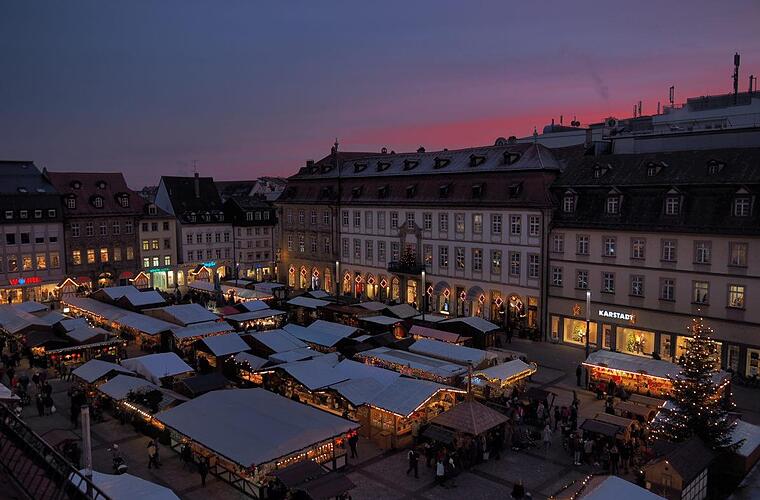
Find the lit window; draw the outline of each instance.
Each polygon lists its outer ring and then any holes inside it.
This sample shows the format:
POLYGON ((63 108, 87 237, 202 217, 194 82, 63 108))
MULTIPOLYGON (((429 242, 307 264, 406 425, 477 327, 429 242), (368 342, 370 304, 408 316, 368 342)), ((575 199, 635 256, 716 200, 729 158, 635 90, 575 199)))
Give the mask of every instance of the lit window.
POLYGON ((694 281, 693 284, 693 292, 692 303, 698 304, 705 305, 709 303, 708 296, 709 298, 709 283, 705 281, 694 281))
POLYGON ((615 293, 615 277, 614 273, 608 272, 602 272, 602 293, 615 293))
POLYGON ((728 307, 734 308, 738 308, 743 309, 745 302, 745 285, 739 285, 731 284, 729 286, 728 307))
POLYGON ((747 243, 730 242, 730 266, 747 267, 747 261, 748 247, 747 243))

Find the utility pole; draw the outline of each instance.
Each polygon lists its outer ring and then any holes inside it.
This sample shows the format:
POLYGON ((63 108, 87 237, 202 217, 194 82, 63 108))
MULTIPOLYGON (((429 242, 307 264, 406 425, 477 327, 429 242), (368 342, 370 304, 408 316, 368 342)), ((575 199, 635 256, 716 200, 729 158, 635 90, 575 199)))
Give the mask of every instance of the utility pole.
POLYGON ((88 482, 87 487, 87 496, 91 498, 92 496, 92 445, 90 427, 90 419, 89 406, 85 405, 81 407, 82 436, 84 457, 84 475, 88 482))

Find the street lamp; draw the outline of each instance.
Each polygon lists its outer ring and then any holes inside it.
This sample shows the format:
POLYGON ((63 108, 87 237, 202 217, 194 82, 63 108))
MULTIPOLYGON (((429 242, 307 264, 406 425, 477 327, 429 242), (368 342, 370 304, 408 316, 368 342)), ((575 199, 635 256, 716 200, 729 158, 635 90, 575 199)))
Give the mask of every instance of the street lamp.
POLYGON ((340 301, 340 297, 342 285, 342 280, 340 276, 340 264, 339 260, 335 260, 335 267, 336 271, 335 274, 335 282, 336 302, 337 305, 340 301))
POLYGON ((587 358, 589 356, 590 346, 589 340, 590 320, 590 311, 591 291, 587 289, 586 294, 586 322, 585 345, 585 353, 587 358))

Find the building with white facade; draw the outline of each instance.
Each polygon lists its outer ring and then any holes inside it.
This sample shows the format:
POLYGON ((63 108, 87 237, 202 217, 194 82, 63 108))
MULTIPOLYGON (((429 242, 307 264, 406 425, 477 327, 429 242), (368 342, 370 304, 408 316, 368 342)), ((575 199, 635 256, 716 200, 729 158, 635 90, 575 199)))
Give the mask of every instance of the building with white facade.
POLYGON ((178 261, 177 256, 177 237, 176 218, 160 208, 152 202, 145 202, 143 209, 143 213, 139 222, 138 236, 141 271, 147 274, 150 278, 149 286, 166 291, 170 291, 174 289, 176 282, 176 274, 178 261))
POLYGON ((156 196, 155 203, 159 208, 176 217, 179 268, 177 272, 176 281, 178 285, 182 286, 197 279, 212 282, 215 274, 220 278, 231 276, 233 263, 232 224, 225 218, 222 202, 212 177, 200 177, 197 173, 192 177, 162 177, 156 196))

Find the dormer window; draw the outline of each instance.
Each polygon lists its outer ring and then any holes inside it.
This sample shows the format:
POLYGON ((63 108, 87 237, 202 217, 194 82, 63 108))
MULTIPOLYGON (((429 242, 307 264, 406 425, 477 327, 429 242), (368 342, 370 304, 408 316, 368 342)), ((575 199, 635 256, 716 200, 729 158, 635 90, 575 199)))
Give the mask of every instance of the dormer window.
POLYGON ((378 197, 382 199, 388 197, 389 193, 389 185, 385 185, 378 188, 378 197))
POLYGON ((606 174, 611 168, 609 165, 605 165, 597 164, 594 167, 594 178, 600 178, 606 174))
POLYGON ((508 189, 510 199, 511 198, 515 198, 519 196, 522 192, 523 188, 523 184, 524 183, 520 182, 515 184, 511 184, 508 189))
POLYGON ((707 165, 708 171, 708 175, 716 175, 722 171, 725 165, 725 163, 714 160, 710 160, 707 165))
POLYGON ((66 199, 66 205, 67 209, 75 209, 76 207, 76 199, 72 196, 66 199))
POLYGON ((99 181, 96 183, 96 187, 99 189, 105 189, 106 187, 106 185, 105 181, 99 181))
POLYGON ((476 184, 472 186, 472 197, 476 199, 481 199, 484 193, 484 185, 482 184, 476 184))
POLYGON ((439 169, 444 168, 448 165, 450 164, 451 160, 447 158, 440 158, 436 157, 434 160, 434 166, 433 164, 434 169, 439 169))
POLYGON ((330 186, 323 186, 321 189, 320 194, 320 198, 328 198, 332 196, 332 187, 330 186))
POLYGON ((658 163, 652 162, 647 163, 647 168, 646 172, 648 177, 653 177, 659 174, 663 167, 668 165, 664 162, 660 162, 658 163))
POLYGON ((391 165, 391 163, 387 161, 379 161, 377 164, 377 171, 380 172, 387 170, 391 165))
POLYGON ((210 222, 211 220, 211 215, 208 213, 206 213, 202 215, 202 220, 206 222, 210 222))
POLYGON ((189 216, 190 223, 191 222, 196 222, 196 215, 195 213, 191 213, 189 216))
POLYGON ((118 197, 118 199, 120 206, 124 208, 128 208, 129 206, 129 199, 128 195, 124 194, 118 197))
POLYGON ((417 192, 417 185, 415 184, 413 185, 408 185, 406 188, 406 197, 409 198, 413 198, 416 196, 417 192))
POLYGON ((451 188, 451 184, 446 184, 439 186, 439 197, 442 198, 446 198, 449 196, 451 188))
POLYGON ((563 197, 562 211, 565 213, 574 213, 576 206, 576 197, 575 193, 571 192, 566 192, 563 197))
POLYGON ((744 195, 734 197, 733 208, 733 215, 736 217, 749 217, 751 213, 751 197, 744 195))
POLYGON ((520 159, 521 155, 518 153, 511 152, 509 151, 505 151, 503 155, 504 164, 507 165, 511 165, 515 163, 520 159))
POLYGON ((223 222, 224 220, 224 215, 225 214, 222 213, 218 214, 217 219, 218 222, 223 222))
POLYGON ((419 160, 407 159, 405 160, 404 161, 404 165, 403 170, 407 171, 411 170, 415 168, 419 165, 419 160))
POLYGON ((356 162, 358 163, 354 163, 354 172, 357 173, 364 171, 367 167, 369 165, 365 162, 356 162))
POLYGON ((81 182, 79 181, 74 181, 71 183, 71 187, 74 189, 80 189, 81 187, 81 182))
POLYGON ((28 193, 28 192, 27 188, 23 187, 19 187, 18 190, 18 192, 24 194, 28 193))
POLYGON ((157 213, 157 208, 155 205, 151 204, 149 205, 148 206, 148 214, 151 215, 156 215, 157 213))
POLYGON ((103 198, 99 196, 97 196, 93 198, 93 206, 97 208, 103 208, 103 198))
POLYGON ((615 215, 619 214, 620 210, 620 194, 610 194, 607 196, 605 212, 609 215, 615 215))
POLYGON ((469 166, 472 167, 476 167, 481 165, 486 162, 486 157, 481 155, 473 155, 475 154, 469 156, 469 166))
POLYGON ((361 196, 363 191, 363 187, 361 186, 357 186, 352 188, 352 197, 357 198, 361 196))
POLYGON ((679 195, 673 194, 668 194, 665 200, 665 215, 672 216, 676 216, 680 214, 680 207, 681 199, 679 195))

